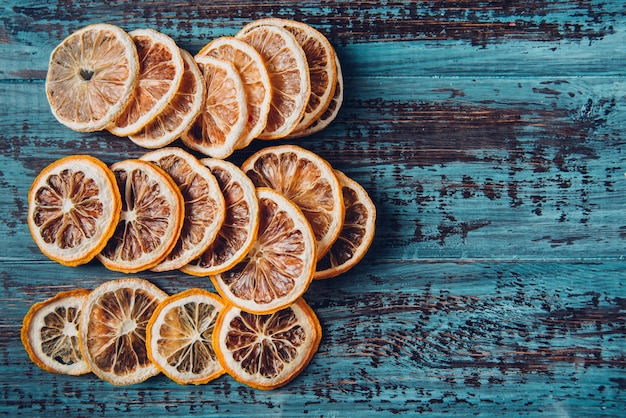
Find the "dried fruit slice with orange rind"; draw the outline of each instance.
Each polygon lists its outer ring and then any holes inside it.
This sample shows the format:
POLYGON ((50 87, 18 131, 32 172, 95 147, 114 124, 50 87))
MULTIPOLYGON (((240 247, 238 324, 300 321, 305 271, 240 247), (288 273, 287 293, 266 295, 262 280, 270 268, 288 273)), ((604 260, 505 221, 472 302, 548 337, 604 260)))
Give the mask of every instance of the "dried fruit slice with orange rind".
POLYGON ((86 288, 60 292, 47 300, 33 304, 24 318, 21 333, 21 340, 31 360, 39 367, 49 372, 73 375, 80 375, 90 372, 90 367, 83 358, 79 348, 78 325, 82 306, 90 292, 86 288))
POLYGON ((156 308, 147 326, 146 343, 148 357, 159 370, 171 379, 182 385, 189 384, 205 384, 222 375, 225 371, 217 359, 212 342, 214 328, 218 313, 223 309, 223 302, 217 294, 201 289, 193 288, 165 298, 156 308))
POLYGON ((251 314, 231 305, 224 308, 219 314, 213 335, 213 344, 219 361, 229 375, 239 382, 258 389, 269 390, 283 386, 299 375, 310 362, 317 351, 322 337, 321 325, 313 309, 301 298, 291 305, 275 313, 264 315, 251 314))
POLYGON ((131 159, 117 162, 110 167, 115 175, 122 198, 123 205, 120 220, 112 237, 97 257, 104 266, 111 270, 127 273, 134 273, 152 268, 162 262, 175 246, 184 222, 184 199, 177 185, 164 170, 151 163, 140 160, 131 159))
POLYGON ((249 44, 259 52, 264 59, 272 87, 272 98, 266 127, 262 134, 257 137, 260 139, 277 139, 285 137, 294 130, 304 114, 311 94, 311 85, 309 71, 305 53, 293 35, 285 29, 275 26, 260 26, 247 31, 241 31, 235 36, 249 44))
POLYGON ((223 272, 231 268, 246 256, 257 237, 259 221, 259 210, 255 187, 251 180, 245 175, 241 169, 229 161, 212 158, 204 158, 199 161, 211 170, 218 182, 226 204, 226 215, 223 223, 214 242, 196 259, 180 269, 185 273, 198 276, 206 276, 223 272))
POLYGON ((75 266, 89 262, 102 250, 115 230, 115 226, 120 219, 121 199, 113 173, 104 163, 95 157, 84 155, 72 155, 57 160, 42 170, 32 183, 28 197, 28 224, 33 239, 43 253, 51 259, 68 266, 75 266))
POLYGON ((129 385, 139 383, 157 374, 158 370, 148 357, 146 345, 146 326, 158 304, 167 297, 166 293, 150 282, 139 278, 128 278, 107 281, 93 290, 83 304, 79 327, 79 337, 81 353, 94 374, 114 385, 129 385))
POLYGON ((185 202, 184 221, 181 233, 175 246, 169 253, 164 260, 152 268, 152 271, 162 272, 181 268, 202 254, 215 239, 225 218, 226 210, 224 198, 217 181, 209 169, 188 152, 176 147, 167 147, 144 154, 140 159, 154 163, 165 171, 175 182, 182 194, 185 202))
POLYGON ((343 222, 345 210, 340 184, 330 163, 315 153, 298 146, 285 144, 261 149, 248 158, 242 165, 242 169, 257 187, 269 187, 278 191, 291 200, 302 210, 313 228, 317 243, 317 259, 321 258, 330 247, 340 233, 343 222))
POLYGON ((248 44, 234 37, 222 36, 213 40, 202 48, 195 57, 207 56, 226 61, 232 63, 241 77, 247 101, 248 119, 246 125, 245 132, 236 145, 236 149, 241 149, 249 145, 251 141, 262 133, 266 126, 272 95, 272 89, 269 76, 263 59, 258 51, 248 44))
POLYGON ((338 237, 329 250, 318 262, 314 279, 325 279, 335 277, 347 271, 358 263, 367 252, 374 238, 376 218, 376 207, 365 189, 357 182, 338 170, 334 170, 341 184, 344 204, 346 208, 342 229, 338 237))
POLYGON ((169 145, 181 136, 191 125, 202 111, 206 94, 205 83, 201 73, 192 56, 185 49, 179 49, 184 63, 183 76, 177 92, 168 104, 164 110, 138 132, 129 136, 134 143, 145 148, 154 149, 169 145))
POLYGON ((311 282, 315 270, 316 244, 313 230, 300 209, 291 201, 275 190, 268 188, 257 188, 257 195, 259 203, 259 228, 257 238, 245 257, 229 270, 210 276, 215 288, 225 300, 248 312, 260 314, 275 312, 286 307, 303 295, 311 282))
POLYGON ((62 41, 53 51, 50 58, 46 80, 46 93, 52 113, 59 122, 76 131, 92 132, 104 129, 123 112, 129 101, 138 79, 139 65, 137 50, 130 36, 119 27, 108 24, 92 24, 75 31, 62 41))
POLYGON ((113 134, 119 136, 128 136, 138 132, 164 110, 177 92, 183 76, 184 64, 180 51, 173 39, 162 33, 152 29, 138 29, 129 33, 136 47, 140 65, 138 80, 128 104, 123 111, 107 128, 113 134))

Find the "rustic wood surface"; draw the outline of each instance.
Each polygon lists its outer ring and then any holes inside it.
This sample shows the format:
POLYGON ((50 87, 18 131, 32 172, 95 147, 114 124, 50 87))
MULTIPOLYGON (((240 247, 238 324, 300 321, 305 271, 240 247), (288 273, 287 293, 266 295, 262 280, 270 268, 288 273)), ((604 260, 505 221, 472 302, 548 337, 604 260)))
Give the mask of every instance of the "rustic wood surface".
MULTIPOLYGON (((626 282, 625 278, 626 118, 626 6, 622 0, 480 1, 476 0, 256 2, 228 1, 7 1, 0 4, 0 234, 3 244, 0 248, 0 414, 34 416, 204 415, 233 416, 320 416, 421 415, 623 416, 626 412, 626 282), (252 19, 271 16, 303 20, 328 35, 344 67, 346 98, 337 120, 322 133, 298 141, 364 185, 378 207, 377 235, 369 253, 357 267, 339 278, 314 283, 305 296, 322 321, 324 336, 318 353, 304 373, 284 388, 269 392, 250 389, 225 376, 203 386, 180 386, 161 375, 134 386, 116 388, 92 375, 72 377, 47 373, 30 362, 19 337, 22 318, 32 304, 65 289, 94 286, 118 276, 96 262, 76 268, 63 267, 43 257, 30 237, 26 222, 28 187, 38 172, 52 160, 74 153, 90 153, 110 163, 145 152, 130 142, 104 133, 83 134, 70 131, 54 120, 45 97, 44 82, 50 52, 70 32, 90 23, 111 22, 127 30, 148 27, 163 31, 192 53, 217 36, 230 35, 252 19)), ((209 281, 176 272, 139 274, 171 293, 198 286, 213 289, 209 281)), ((230 159, 237 163, 265 143, 257 142, 230 159)))

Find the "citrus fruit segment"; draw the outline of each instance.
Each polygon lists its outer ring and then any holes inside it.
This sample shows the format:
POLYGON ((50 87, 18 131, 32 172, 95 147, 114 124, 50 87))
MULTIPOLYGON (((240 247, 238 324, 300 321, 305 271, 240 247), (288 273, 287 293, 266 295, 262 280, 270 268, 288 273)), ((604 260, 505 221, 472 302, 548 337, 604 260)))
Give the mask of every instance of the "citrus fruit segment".
POLYGON ((123 160, 112 165, 111 169, 115 175, 122 198, 122 213, 114 234, 98 257, 104 266, 112 270, 128 273, 132 273, 152 268, 165 259, 177 242, 184 220, 184 199, 178 187, 164 170, 151 163, 140 160, 123 160))
POLYGON ((175 95, 181 82, 184 68, 183 60, 179 49, 174 41, 168 36, 152 29, 139 29, 129 33, 134 42, 139 58, 140 66, 138 80, 128 104, 121 115, 117 117, 111 125, 107 127, 110 132, 118 136, 126 136, 136 133, 156 117, 167 105, 175 95))
POLYGON ((330 247, 340 233, 345 211, 341 189, 339 182, 330 164, 315 153, 294 145, 280 145, 259 150, 243 163, 242 168, 257 187, 269 187, 280 192, 295 203, 303 212, 313 229, 317 242, 317 259, 321 258, 330 247))
POLYGON ((265 130, 258 138, 263 139, 276 139, 285 137, 294 130, 304 114, 311 92, 311 86, 308 66, 305 54, 302 48, 291 33, 284 29, 276 26, 259 26, 247 31, 241 31, 235 36, 249 44, 259 52, 263 58, 269 75, 272 88, 271 105, 265 130))
POLYGON ((201 73, 192 56, 187 51, 180 49, 184 64, 183 76, 177 92, 164 110, 138 132, 129 136, 134 143, 145 148, 153 149, 162 147, 171 143, 181 136, 193 123, 203 108, 206 92, 204 80, 201 73))
POLYGON ((311 92, 304 115, 295 128, 295 131, 304 129, 320 117, 327 108, 332 99, 337 81, 336 59, 334 49, 326 37, 313 27, 302 22, 287 19, 271 18, 254 20, 242 29, 244 33, 257 26, 269 25, 281 27, 292 33, 303 50, 305 54, 309 70, 311 92))
POLYGON ((78 325, 82 305, 90 291, 85 289, 76 289, 76 290, 61 292, 48 300, 34 304, 24 318, 21 333, 21 340, 29 356, 33 362, 43 369, 51 372, 72 375, 81 375, 89 372, 90 368, 83 358, 79 348, 78 325))
POLYGON ((343 103, 344 91, 344 84, 340 61, 336 56, 337 81, 333 97, 328 107, 320 117, 313 121, 311 125, 301 130, 296 130, 287 137, 289 139, 299 138, 308 136, 321 131, 328 126, 331 122, 335 120, 343 103))
POLYGON ((246 256, 229 270, 211 276, 211 280, 218 291, 226 300, 248 312, 257 313, 272 313, 287 306, 303 295, 310 283, 314 274, 316 247, 314 235, 310 225, 298 207, 292 202, 276 191, 268 188, 257 188, 257 195, 259 202, 259 228, 257 238, 246 256))
POLYGON ((237 150, 246 147, 251 141, 262 133, 266 126, 270 105, 272 90, 268 73, 264 62, 259 52, 246 43, 236 38, 223 36, 215 39, 209 43, 198 53, 196 57, 207 56, 230 62, 236 69, 241 77, 247 101, 248 117, 244 134, 236 145, 237 150))
POLYGON ((215 294, 202 289, 189 289, 178 294, 166 298, 158 305, 147 326, 146 345, 148 349, 148 356, 158 369, 171 379, 180 384, 204 384, 222 375, 225 371, 218 361, 212 343, 212 337, 217 316, 223 305, 221 299, 215 294))
POLYGON ((95 24, 81 28, 64 39, 52 52, 46 79, 46 94, 53 114, 59 122, 76 131, 91 132, 103 129, 113 121, 125 108, 137 82, 139 68, 138 55, 131 37, 119 27, 107 24, 95 24))
POLYGON ((141 382, 159 373, 157 369, 148 357, 146 345, 146 326, 156 307, 167 295, 157 287, 144 279, 128 278, 106 282, 92 291, 83 304, 79 328, 80 346, 83 356, 93 372, 99 377, 115 385, 128 385, 141 382))
POLYGON ((75 155, 62 158, 54 162, 42 170, 31 186, 28 197, 28 224, 33 239, 43 253, 50 258, 64 265, 72 266, 87 263, 102 250, 113 233, 120 216, 121 204, 120 195, 112 172, 102 161, 90 156, 75 155))
POLYGON ((344 205, 346 209, 342 229, 338 237, 329 250, 318 262, 314 279, 323 279, 335 277, 351 268, 361 260, 371 245, 375 232, 376 208, 366 190, 357 182, 339 171, 334 170, 340 182, 342 189, 344 205))
POLYGON ((189 130, 182 135, 183 142, 189 147, 206 155, 217 158, 226 158, 233 152, 238 141, 244 134, 248 116, 247 111, 246 96, 241 78, 233 65, 228 62, 209 57, 196 57, 196 61, 204 77, 207 93, 204 109, 189 130))
POLYGON ((257 236, 259 220, 259 210, 255 187, 250 180, 240 169, 232 163, 224 160, 209 158, 201 159, 201 163, 208 167, 217 180, 226 204, 226 215, 223 223, 214 242, 196 259, 180 270, 191 275, 204 276, 220 273, 229 269, 241 260, 249 251, 257 236))
POLYGON ((202 254, 215 239, 224 219, 226 211, 224 198, 217 181, 209 169, 198 161, 194 156, 179 148, 170 147, 149 152, 140 159, 154 163, 165 171, 175 182, 182 194, 185 203, 183 227, 177 242, 175 246, 161 263, 152 268, 153 271, 165 271, 177 269, 187 264, 202 254))
POLYGON ((308 364, 318 349, 322 334, 320 323, 313 310, 301 297, 294 304, 272 314, 260 315, 248 313, 232 305, 225 307, 219 315, 213 336, 213 343, 218 359, 228 374, 238 381, 255 388, 268 390, 277 388, 284 385, 296 377, 308 364))

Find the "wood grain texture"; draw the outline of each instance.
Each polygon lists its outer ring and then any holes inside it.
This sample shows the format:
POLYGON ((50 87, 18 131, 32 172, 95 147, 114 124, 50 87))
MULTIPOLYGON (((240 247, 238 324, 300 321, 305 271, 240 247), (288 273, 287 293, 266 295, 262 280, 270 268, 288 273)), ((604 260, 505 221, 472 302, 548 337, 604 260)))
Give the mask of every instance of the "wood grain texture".
MULTIPOLYGON (((626 312, 625 269, 626 111, 626 6, 619 0, 535 1, 338 1, 186 2, 148 1, 6 1, 0 5, 0 230, 4 246, 0 248, 0 414, 34 416, 204 415, 227 416, 414 416, 418 415, 623 416, 626 406, 626 312), (361 183, 370 193, 378 208, 377 235, 368 255, 356 268, 336 279, 313 283, 305 296, 322 321, 324 336, 318 353, 306 370, 286 387, 270 392, 255 391, 226 376, 200 387, 179 386, 161 375, 135 386, 116 388, 92 375, 73 377, 48 374, 30 362, 19 340, 21 321, 30 306, 64 289, 95 286, 118 275, 95 263, 71 269, 47 260, 31 240, 26 222, 28 188, 39 171, 53 160, 72 153, 90 153, 108 163, 142 155, 145 151, 125 140, 103 133, 80 134, 59 125, 50 113, 43 85, 51 50, 72 31, 89 23, 110 22, 129 30, 147 26, 165 32, 193 54, 214 37, 234 34, 245 22, 265 16, 293 18, 310 23, 326 34, 336 49, 344 68, 346 98, 337 120, 323 132, 298 141, 361 183)), ((198 285, 213 290, 209 281, 174 272, 140 274, 171 294, 198 285)), ((236 164, 267 143, 259 141, 230 158, 236 164)))

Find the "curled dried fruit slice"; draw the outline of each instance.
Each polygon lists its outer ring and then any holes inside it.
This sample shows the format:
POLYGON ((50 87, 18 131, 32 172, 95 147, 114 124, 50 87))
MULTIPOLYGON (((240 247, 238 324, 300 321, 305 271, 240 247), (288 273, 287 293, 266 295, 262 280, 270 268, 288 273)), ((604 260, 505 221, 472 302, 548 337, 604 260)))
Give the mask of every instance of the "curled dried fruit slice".
POLYGON ((196 61, 203 74, 206 85, 207 94, 204 109, 189 130, 180 137, 187 146, 206 155, 216 158, 225 158, 232 154, 238 142, 244 135, 248 116, 247 111, 246 96, 241 78, 233 65, 228 62, 208 57, 196 57, 196 61))
POLYGON ((259 52, 264 59, 272 88, 271 106, 265 131, 258 137, 262 139, 274 139, 283 138, 293 131, 303 116, 311 93, 311 85, 309 71, 305 53, 293 35, 285 29, 275 26, 260 26, 247 31, 241 31, 235 36, 249 44, 259 52))
POLYGON ((53 114, 59 122, 76 131, 92 132, 103 129, 113 121, 125 108, 137 82, 139 69, 138 55, 134 43, 128 34, 117 26, 106 24, 95 24, 81 28, 62 41, 51 54, 46 80, 46 94, 53 114))
POLYGON ((146 344, 146 326, 158 304, 168 295, 147 280, 136 278, 129 278, 105 282, 92 291, 83 304, 79 328, 80 346, 83 356, 93 372, 99 377, 115 385, 128 385, 138 383, 158 374, 158 370, 148 358, 146 344))
POLYGON ((323 279, 335 277, 347 271, 359 262, 366 253, 372 243, 375 231, 376 208, 367 192, 361 185, 338 170, 334 170, 340 182, 342 189, 344 205, 346 209, 342 229, 337 239, 322 259, 318 261, 314 279, 323 279))
POLYGON ((206 158, 201 160, 202 164, 209 168, 218 182, 226 203, 226 215, 223 223, 214 242, 195 260, 180 270, 186 273, 199 276, 206 276, 223 272, 231 268, 247 254, 257 236, 259 219, 258 210, 258 201, 254 185, 241 169, 230 162, 218 159, 206 158))
POLYGON ((268 73, 262 57, 253 47, 238 39, 224 36, 216 39, 209 43, 196 56, 207 56, 231 62, 241 77, 247 101, 248 118, 243 136, 236 145, 237 150, 246 147, 251 141, 262 133, 266 126, 272 94, 272 89, 268 73))
POLYGON ((226 300, 248 312, 259 313, 272 313, 287 306, 303 295, 310 283, 314 274, 316 247, 314 235, 310 225, 298 207, 278 192, 268 188, 257 188, 257 195, 259 202, 259 228, 256 240, 245 257, 230 270, 211 276, 211 280, 218 291, 226 300))
POLYGON ((260 150, 254 154, 242 165, 242 169, 257 187, 269 187, 278 191, 294 202, 303 212, 313 228, 317 242, 317 259, 321 258, 330 247, 340 233, 345 211, 341 189, 339 182, 330 164, 315 153, 294 145, 280 145, 260 150))
POLYGON ((212 337, 217 316, 223 305, 221 299, 215 294, 202 289, 190 289, 164 299, 157 307, 147 325, 146 345, 148 349, 148 355, 151 360, 160 371, 179 384, 204 384, 222 375, 225 371, 218 361, 212 343, 212 337))
POLYGON ((21 333, 21 340, 32 361, 43 369, 52 372, 73 375, 81 375, 89 372, 90 368, 83 358, 79 348, 78 325, 82 305, 91 291, 84 289, 60 292, 55 296, 45 301, 34 304, 24 318, 21 333))
POLYGON ((219 360, 226 372, 238 381, 255 388, 268 390, 281 387, 296 377, 308 364, 318 349, 322 334, 320 323, 313 311, 301 297, 292 305, 272 314, 260 315, 245 312, 235 306, 226 306, 219 315, 213 336, 213 344, 219 360))
POLYGON ((187 264, 199 256, 213 243, 222 224, 226 213, 225 201, 217 181, 209 169, 198 161, 194 156, 179 148, 169 147, 150 152, 141 157, 142 160, 155 163, 166 172, 175 182, 182 194, 185 202, 184 221, 181 233, 175 246, 161 263, 152 268, 153 271, 165 271, 177 269, 187 264))
POLYGON ((152 268, 164 260, 175 246, 184 222, 184 199, 178 187, 164 170, 149 162, 138 160, 125 160, 112 165, 111 169, 115 175, 120 192, 123 197, 121 217, 114 234, 98 257, 105 267, 117 271, 132 273, 152 268))
POLYGON ((184 67, 183 60, 179 49, 173 40, 166 35, 151 29, 139 29, 129 33, 133 40, 139 57, 140 67, 138 81, 128 104, 121 115, 117 117, 111 125, 107 127, 110 132, 118 136, 127 136, 136 133, 155 118, 159 113, 163 111, 177 92, 182 79, 184 67))
POLYGON ((181 82, 177 92, 164 110, 138 132, 129 136, 136 145, 152 149, 163 147, 171 143, 181 136, 188 129, 198 116, 203 108, 206 92, 204 80, 201 73, 192 56, 186 51, 181 49, 180 52, 183 58, 184 70, 181 82))
POLYGON ((105 164, 94 157, 77 155, 65 157, 52 163, 41 171, 30 188, 28 199, 28 223, 32 237, 42 252, 50 258, 64 265, 73 266, 86 263, 102 250, 113 233, 120 217, 121 203, 120 195, 113 174, 105 164))

